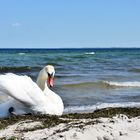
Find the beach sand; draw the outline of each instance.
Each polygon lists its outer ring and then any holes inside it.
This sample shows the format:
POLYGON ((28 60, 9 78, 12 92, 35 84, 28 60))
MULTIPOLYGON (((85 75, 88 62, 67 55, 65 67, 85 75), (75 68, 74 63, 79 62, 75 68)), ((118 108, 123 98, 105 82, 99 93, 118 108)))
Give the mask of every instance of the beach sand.
POLYGON ((91 113, 67 114, 59 117, 57 116, 40 115, 16 116, 12 116, 6 119, 1 119, 0 122, 0 139, 14 139, 37 140, 45 139, 52 140, 139 140, 140 138, 140 108, 107 108, 99 110, 97 110, 91 113))

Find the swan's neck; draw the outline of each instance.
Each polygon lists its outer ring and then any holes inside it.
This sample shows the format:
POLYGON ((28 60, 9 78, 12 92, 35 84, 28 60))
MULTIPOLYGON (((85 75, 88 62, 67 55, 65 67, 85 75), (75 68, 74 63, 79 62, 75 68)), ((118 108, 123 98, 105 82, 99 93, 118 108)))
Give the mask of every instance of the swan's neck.
POLYGON ((48 89, 47 83, 46 85, 46 80, 49 78, 47 77, 46 76, 44 69, 42 69, 39 73, 37 80, 37 84, 43 92, 47 87, 48 89))

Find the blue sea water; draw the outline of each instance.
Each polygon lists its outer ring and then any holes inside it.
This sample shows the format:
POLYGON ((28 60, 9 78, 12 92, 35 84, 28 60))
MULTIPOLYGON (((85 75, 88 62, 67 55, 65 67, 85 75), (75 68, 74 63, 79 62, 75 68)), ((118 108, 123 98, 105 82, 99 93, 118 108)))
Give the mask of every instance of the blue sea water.
MULTIPOLYGON (((122 49, 118 48, 106 49, 105 48, 99 49, 92 49, 0 49, 0 74, 11 72, 22 75, 27 75, 31 77, 35 82, 39 71, 45 66, 49 64, 53 65, 56 71, 54 87, 51 89, 55 92, 61 96, 65 106, 65 112, 83 112, 93 110, 97 108, 107 107, 126 106, 140 106, 140 49, 136 48, 122 49)), ((1 102, 5 101, 4 100, 1 94, 1 102)))

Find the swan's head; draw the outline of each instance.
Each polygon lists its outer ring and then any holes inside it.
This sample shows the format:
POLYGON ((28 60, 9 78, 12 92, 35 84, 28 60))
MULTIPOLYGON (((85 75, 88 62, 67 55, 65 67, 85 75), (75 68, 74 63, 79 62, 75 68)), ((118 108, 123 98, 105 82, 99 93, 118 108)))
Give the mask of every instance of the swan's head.
POLYGON ((45 67, 45 71, 47 75, 47 78, 48 86, 51 87, 53 86, 53 81, 55 73, 55 70, 53 66, 52 65, 48 65, 46 66, 45 67))

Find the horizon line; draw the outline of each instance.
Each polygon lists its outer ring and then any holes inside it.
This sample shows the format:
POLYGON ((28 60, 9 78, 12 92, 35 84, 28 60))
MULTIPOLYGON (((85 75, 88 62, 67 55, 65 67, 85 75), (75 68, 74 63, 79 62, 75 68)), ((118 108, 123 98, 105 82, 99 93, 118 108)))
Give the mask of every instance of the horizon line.
POLYGON ((5 48, 0 48, 1 49, 140 49, 140 47, 92 47, 94 48, 89 47, 89 48, 82 47, 72 48, 74 47, 69 48, 71 47, 65 48, 67 47, 59 48, 55 47, 57 48, 38 48, 34 47, 26 48, 28 47, 23 48, 15 47, 16 48, 12 47, 11 48, 9 47, 5 48))

